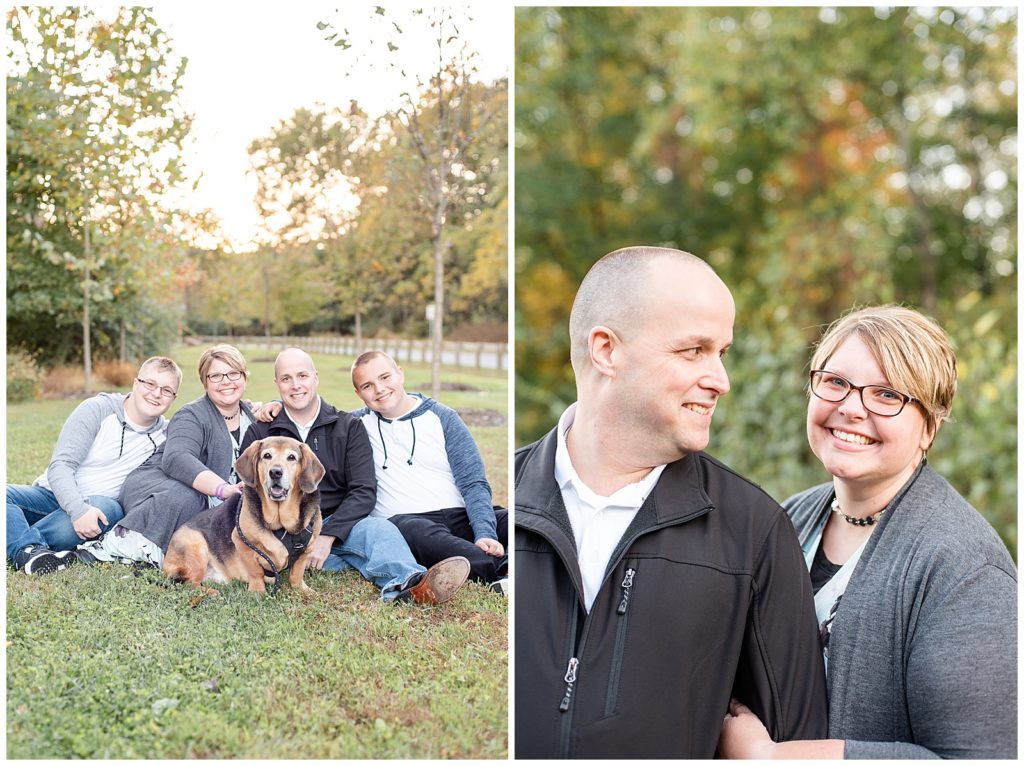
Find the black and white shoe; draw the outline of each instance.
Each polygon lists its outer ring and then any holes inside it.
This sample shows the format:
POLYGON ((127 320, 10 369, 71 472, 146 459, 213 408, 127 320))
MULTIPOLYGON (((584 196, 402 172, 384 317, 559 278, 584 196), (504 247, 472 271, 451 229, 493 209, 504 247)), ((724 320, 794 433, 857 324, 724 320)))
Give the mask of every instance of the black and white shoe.
POLYGON ((507 577, 503 578, 493 582, 488 585, 488 589, 492 592, 498 593, 504 596, 508 596, 509 586, 509 581, 507 577))
POLYGON ((74 550, 64 551, 55 551, 42 547, 34 547, 34 549, 24 562, 20 569, 29 575, 45 575, 61 571, 79 561, 74 550))

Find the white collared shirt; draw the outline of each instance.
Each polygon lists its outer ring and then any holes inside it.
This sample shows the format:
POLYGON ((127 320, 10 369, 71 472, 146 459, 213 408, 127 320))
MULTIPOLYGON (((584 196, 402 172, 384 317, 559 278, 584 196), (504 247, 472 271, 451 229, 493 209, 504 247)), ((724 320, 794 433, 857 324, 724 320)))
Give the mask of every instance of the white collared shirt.
POLYGON ((623 487, 607 497, 597 494, 584 484, 573 466, 566 444, 566 434, 574 422, 576 403, 563 412, 558 425, 554 477, 560 488, 563 500, 574 534, 584 589, 585 608, 589 612, 604 579, 606 569, 614 550, 641 506, 656 484, 666 465, 655 466, 643 479, 623 487))
POLYGON ((292 416, 285 407, 286 415, 296 427, 300 436, 300 440, 305 442, 309 432, 319 414, 321 407, 322 400, 318 395, 317 400, 317 406, 315 412, 305 425, 299 424, 292 416))

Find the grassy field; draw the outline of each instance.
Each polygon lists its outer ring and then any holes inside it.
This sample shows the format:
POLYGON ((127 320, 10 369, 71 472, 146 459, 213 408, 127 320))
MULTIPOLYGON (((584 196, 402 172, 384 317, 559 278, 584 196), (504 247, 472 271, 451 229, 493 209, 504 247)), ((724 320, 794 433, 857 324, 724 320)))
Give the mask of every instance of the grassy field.
MULTIPOLYGON (((306 580, 317 592, 303 597, 284 586, 277 598, 251 596, 240 583, 221 587, 221 596, 195 600, 195 591, 168 583, 160 573, 107 564, 35 579, 7 570, 7 758, 404 758, 505 758, 507 754, 507 600, 470 582, 450 604, 432 608, 380 603, 377 590, 354 573, 309 573, 306 580)), ((62 400, 8 406, 8 482, 28 483, 43 470, 64 419, 78 401, 62 400)), ((450 379, 479 390, 444 392, 443 401, 457 409, 491 409, 507 416, 507 382, 504 374, 450 372, 450 379)), ((507 504, 507 428, 474 427, 498 504, 507 504)), ((349 358, 315 355, 324 398, 342 409, 359 406, 348 378, 349 358)), ((253 372, 246 396, 263 401, 277 396, 272 379, 273 352, 243 350, 253 372)), ((189 402, 202 391, 194 369, 201 349, 181 348, 174 355, 186 374, 175 406, 189 402)), ((430 378, 428 369, 411 364, 406 370, 407 389, 420 390, 430 378)))

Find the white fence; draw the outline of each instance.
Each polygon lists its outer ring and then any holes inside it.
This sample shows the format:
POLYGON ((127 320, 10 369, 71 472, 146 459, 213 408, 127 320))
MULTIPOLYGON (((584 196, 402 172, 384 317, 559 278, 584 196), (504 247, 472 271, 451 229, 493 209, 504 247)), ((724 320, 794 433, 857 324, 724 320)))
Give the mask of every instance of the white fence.
MULTIPOLYGON (((290 346, 296 346, 308 352, 354 356, 368 350, 383 350, 399 362, 432 363, 432 342, 428 339, 365 339, 359 347, 354 337, 336 336, 303 337, 297 336, 204 336, 191 339, 190 342, 207 345, 226 343, 238 346, 264 348, 276 352, 290 346)), ((507 370, 509 364, 507 343, 446 341, 442 343, 441 364, 447 366, 490 370, 507 370)))

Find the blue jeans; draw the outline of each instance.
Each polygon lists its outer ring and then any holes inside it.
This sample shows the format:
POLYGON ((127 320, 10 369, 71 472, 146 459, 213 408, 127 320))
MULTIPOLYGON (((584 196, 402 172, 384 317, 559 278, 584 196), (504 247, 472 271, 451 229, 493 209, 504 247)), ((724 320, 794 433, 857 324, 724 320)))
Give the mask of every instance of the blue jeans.
MULTIPOLYGON (((55 550, 71 550, 83 541, 74 530, 70 517, 60 506, 53 492, 43 487, 20 485, 7 485, 6 556, 12 560, 21 550, 30 545, 40 545, 55 550)), ((116 499, 103 496, 92 496, 88 498, 89 504, 101 510, 109 523, 100 526, 102 534, 123 518, 124 512, 116 499)))
POLYGON ((342 544, 334 544, 321 569, 329 571, 343 571, 350 568, 355 569, 366 579, 382 589, 381 600, 391 600, 397 597, 400 589, 415 575, 427 571, 424 567, 417 563, 399 530, 386 519, 375 517, 366 517, 356 523, 342 544))

